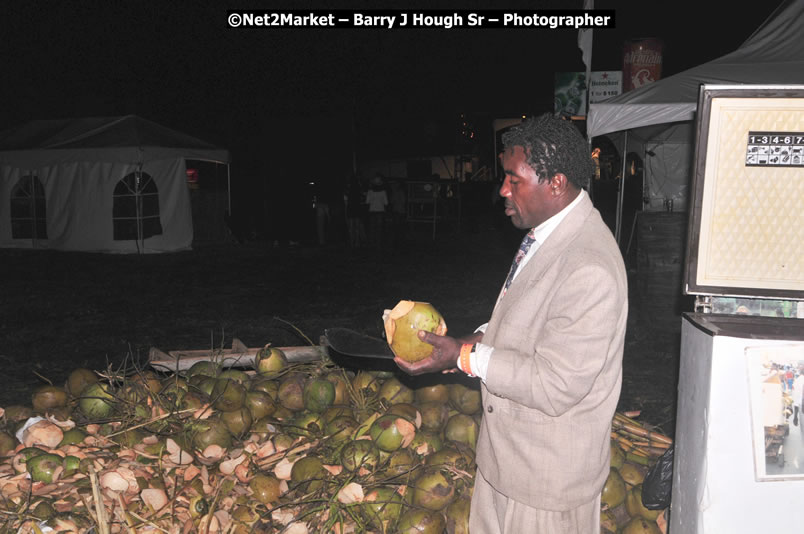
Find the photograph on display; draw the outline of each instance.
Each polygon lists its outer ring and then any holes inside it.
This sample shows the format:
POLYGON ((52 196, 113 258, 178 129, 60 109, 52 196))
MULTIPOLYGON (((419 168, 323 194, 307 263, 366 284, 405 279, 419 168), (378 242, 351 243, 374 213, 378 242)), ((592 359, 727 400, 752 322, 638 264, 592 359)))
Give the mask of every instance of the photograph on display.
POLYGON ((804 479, 804 417, 801 412, 804 395, 804 343, 746 348, 749 383, 749 397, 751 405, 752 435, 755 464, 755 476, 758 481, 804 479))

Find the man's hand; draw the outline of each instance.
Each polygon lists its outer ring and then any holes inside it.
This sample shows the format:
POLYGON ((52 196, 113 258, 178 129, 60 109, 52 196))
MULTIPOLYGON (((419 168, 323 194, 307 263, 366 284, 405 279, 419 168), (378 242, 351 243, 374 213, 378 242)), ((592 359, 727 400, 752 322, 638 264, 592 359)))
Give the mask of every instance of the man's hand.
POLYGON ((446 336, 442 336, 419 329, 418 335, 419 339, 434 346, 431 356, 416 362, 408 362, 397 357, 393 359, 402 370, 411 375, 418 375, 428 373, 441 371, 446 369, 455 368, 462 342, 457 339, 446 336))

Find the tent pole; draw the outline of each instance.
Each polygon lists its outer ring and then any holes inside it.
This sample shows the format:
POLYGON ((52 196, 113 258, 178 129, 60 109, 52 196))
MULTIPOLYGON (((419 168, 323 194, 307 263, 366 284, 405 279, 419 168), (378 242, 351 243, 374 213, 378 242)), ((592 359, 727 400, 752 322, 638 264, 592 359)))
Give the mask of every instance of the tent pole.
POLYGON ((627 163, 627 151, 628 131, 625 129, 624 134, 622 156, 622 169, 618 192, 616 216, 615 236, 618 246, 621 242, 622 224, 622 216, 627 163))
MULTIPOLYGON (((588 192, 590 200, 594 202, 594 186, 595 176, 591 176, 589 181, 588 192)), ((588 146, 588 151, 590 155, 592 152, 592 138, 587 136, 588 146)))

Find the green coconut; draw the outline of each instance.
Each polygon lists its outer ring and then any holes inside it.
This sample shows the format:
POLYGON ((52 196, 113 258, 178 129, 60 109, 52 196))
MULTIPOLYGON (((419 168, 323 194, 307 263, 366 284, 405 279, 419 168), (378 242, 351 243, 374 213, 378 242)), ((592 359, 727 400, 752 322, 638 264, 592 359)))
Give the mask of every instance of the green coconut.
POLYGON ((129 382, 142 385, 147 391, 154 395, 159 393, 163 386, 162 382, 158 376, 152 371, 141 371, 129 377, 129 382))
POLYGON ((415 435, 415 426, 403 417, 392 414, 382 416, 375 420, 371 426, 369 432, 372 439, 380 450, 387 452, 392 452, 410 443, 415 435))
POLYGON ((647 468, 645 466, 639 465, 629 462, 625 462, 618 470, 620 475, 623 479, 629 488, 638 485, 642 483, 647 472, 647 468))
POLYGON ((192 442, 195 448, 202 451, 210 445, 215 444, 225 449, 229 449, 232 444, 232 436, 225 423, 221 420, 217 418, 211 417, 211 418, 197 422, 192 434, 192 442))
POLYGON ((408 403, 399 403, 391 405, 384 415, 391 415, 389 414, 399 415, 415 425, 421 417, 421 415, 418 409, 415 405, 408 403))
POLYGON ((413 402, 415 397, 413 390, 405 385, 396 378, 395 377, 387 380, 383 383, 379 391, 378 395, 381 400, 391 405, 403 403, 409 404, 413 402))
POLYGON ((272 379, 278 377, 288 366, 288 361, 286 356, 283 351, 275 347, 266 346, 258 351, 255 357, 255 369, 260 376, 272 379))
POLYGON ((219 378, 216 381, 211 394, 214 408, 224 412, 238 410, 244 406, 246 397, 246 392, 244 386, 239 382, 233 379, 227 378, 219 378))
POLYGON ((387 486, 380 486, 370 490, 365 494, 362 507, 362 513, 370 524, 378 528, 383 532, 391 532, 390 526, 395 524, 401 513, 403 506, 402 496, 397 492, 395 487, 387 486))
POLYGON ((62 476, 64 477, 68 477, 74 474, 79 471, 80 463, 81 459, 72 455, 68 455, 64 457, 62 464, 64 469, 62 476))
POLYGON ((79 407, 82 413, 89 419, 100 419, 108 417, 113 412, 115 404, 114 397, 110 392, 111 387, 104 383, 96 382, 85 387, 79 399, 79 407))
POLYGON ((341 464, 347 471, 354 472, 358 470, 362 467, 372 471, 376 468, 379 462, 379 450, 373 442, 369 440, 356 440, 348 442, 344 445, 340 452, 341 464))
POLYGON ((638 484, 628 491, 625 501, 626 510, 631 517, 641 517, 649 521, 655 521, 661 513, 661 510, 651 510, 645 507, 642 502, 642 484, 638 484))
POLYGON ((269 506, 278 501, 281 494, 280 483, 279 479, 272 475, 263 473, 256 473, 253 478, 249 481, 249 487, 252 491, 252 495, 256 500, 265 505, 269 506))
POLYGON ((207 397, 211 397, 214 389, 219 379, 207 375, 199 374, 189 379, 190 392, 196 392, 204 395, 207 397))
POLYGON ((425 431, 438 433, 444 428, 449 418, 449 409, 445 403, 436 401, 428 401, 418 405, 422 418, 421 429, 425 431))
POLYGON ((335 397, 333 401, 333 405, 343 405, 348 404, 350 400, 349 389, 349 381, 343 371, 333 371, 326 374, 325 379, 333 384, 335 388, 335 397))
POLYGON ((387 461, 385 471, 387 475, 392 476, 408 473, 415 469, 418 465, 413 456, 408 449, 400 449, 392 453, 391 453, 387 461))
POLYGON ((303 492, 311 492, 322 488, 328 473, 323 467, 323 463, 321 459, 315 456, 305 456, 294 463, 291 469, 291 482, 298 486, 303 492))
POLYGON ((620 505, 625 501, 626 493, 626 486, 624 481, 617 470, 613 468, 610 468, 610 472, 603 487, 601 497, 601 503, 608 506, 608 508, 613 509, 620 505))
POLYGON ((304 383, 303 394, 303 398, 304 408, 312 412, 322 413, 334 403, 336 393, 335 388, 335 384, 323 378, 314 378, 304 383))
POLYGON ((479 434, 479 426, 473 417, 462 413, 458 413, 449 418, 444 429, 444 434, 446 439, 460 443, 466 444, 474 450, 479 434))
POLYGON ((354 418, 354 412, 350 406, 346 405, 336 405, 338 404, 330 406, 322 415, 322 418, 326 424, 338 417, 346 416, 349 417, 354 418))
POLYGON ((433 346, 420 340, 418 336, 418 331, 423 330, 441 335, 447 334, 447 326, 441 315, 430 303, 401 300, 388 314, 384 323, 387 341, 393 353, 399 358, 409 362, 421 361, 432 354, 433 346))
POLYGON ((396 530, 396 534, 442 534, 446 527, 445 521, 443 515, 439 512, 421 509, 409 509, 401 515, 397 523, 396 530))
POLYGON ((61 456, 49 453, 45 453, 29 458, 26 463, 26 469, 30 474, 33 481, 38 482, 51 483, 58 479, 63 470, 63 460, 61 456))
POLYGON ((62 439, 58 446, 60 447, 68 445, 82 443, 87 434, 79 428, 75 427, 64 431, 62 439))
POLYGON ((445 466, 465 470, 473 464, 474 458, 466 448, 459 449, 457 443, 452 446, 447 446, 438 451, 431 454, 425 457, 425 466, 432 467, 445 466))
POLYGON ((284 425, 286 432, 293 436, 313 437, 321 434, 324 428, 324 424, 320 413, 306 411, 302 411, 297 414, 290 424, 284 425))
POLYGON ((472 415, 482 410, 482 400, 480 391, 460 383, 454 383, 449 385, 449 402, 452 407, 463 414, 472 415))
POLYGON ((84 368, 77 368, 70 373, 65 383, 65 390, 73 397, 78 397, 88 385, 99 381, 99 378, 92 370, 84 368))
POLYGON ((447 532, 450 534, 469 534, 469 517, 471 501, 469 497, 464 495, 456 499, 448 505, 445 511, 447 532))
POLYGON ((343 415, 334 418, 325 425, 325 433, 331 442, 336 443, 349 439, 359 425, 355 419, 347 415, 343 415))
POLYGON ((294 373, 284 377, 279 386, 277 397, 280 404, 292 412, 296 412, 304 409, 304 387, 306 379, 301 373, 294 373))
POLYGON ((203 360, 195 363, 189 368, 185 374, 185 376, 189 379, 197 375, 202 375, 212 377, 217 377, 221 370, 221 367, 219 363, 207 360, 203 360))
POLYGON ((279 386, 279 382, 277 380, 261 377, 258 375, 255 379, 251 381, 249 389, 252 391, 262 391, 268 394, 275 402, 277 399, 277 395, 279 386))
POLYGON ((449 399, 449 390, 448 385, 441 383, 418 387, 415 390, 415 399, 417 403, 436 402, 447 403, 449 399))
POLYGON ((443 447, 443 441, 438 433, 430 432, 417 432, 408 448, 420 457, 426 457, 436 452, 440 451, 443 447))
POLYGON ((220 417, 231 434, 236 437, 241 437, 248 433, 253 423, 253 418, 251 412, 248 407, 244 405, 238 409, 230 411, 221 412, 220 417))
POLYGON ((453 480, 444 469, 428 467, 413 483, 409 490, 413 490, 412 503, 416 506, 435 511, 442 510, 451 503, 455 496, 455 485, 453 480))
POLYGON ((273 398, 266 392, 257 390, 251 390, 246 392, 245 404, 251 413, 253 419, 256 420, 272 415, 276 409, 276 404, 273 398))
POLYGON ((378 395, 381 385, 381 381, 374 373, 366 371, 359 371, 352 380, 352 388, 357 394, 361 395, 366 399, 373 399, 378 395))
POLYGON ((250 381, 250 377, 245 371, 238 369, 233 368, 229 368, 224 370, 219 374, 218 378, 226 378, 237 381, 242 384, 248 384, 250 381))

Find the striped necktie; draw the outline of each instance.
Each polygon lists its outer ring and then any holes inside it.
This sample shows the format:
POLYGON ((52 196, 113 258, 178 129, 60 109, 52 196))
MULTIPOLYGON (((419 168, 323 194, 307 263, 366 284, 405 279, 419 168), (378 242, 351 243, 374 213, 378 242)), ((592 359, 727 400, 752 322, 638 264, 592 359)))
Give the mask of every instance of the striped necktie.
POLYGON ((531 246, 535 242, 534 231, 533 229, 525 235, 514 258, 507 278, 504 287, 503 292, 507 291, 508 288, 512 282, 519 265, 528 252, 531 246))

